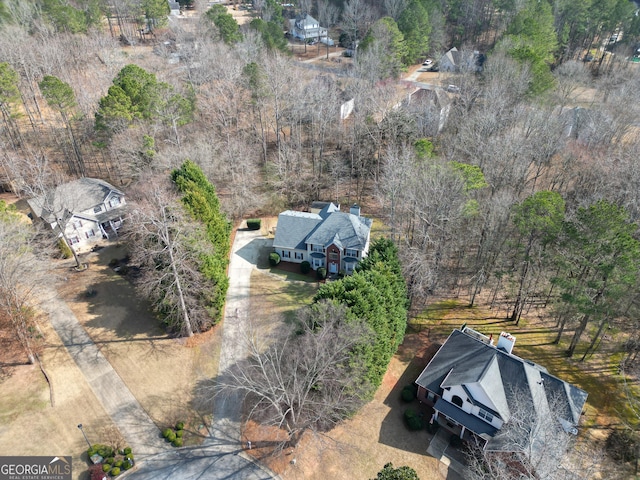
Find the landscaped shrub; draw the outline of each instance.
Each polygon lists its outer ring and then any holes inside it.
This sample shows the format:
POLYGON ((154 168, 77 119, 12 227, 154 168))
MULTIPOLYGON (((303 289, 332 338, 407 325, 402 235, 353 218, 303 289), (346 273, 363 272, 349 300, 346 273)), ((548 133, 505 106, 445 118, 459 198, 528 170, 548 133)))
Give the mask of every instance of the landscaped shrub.
POLYGON ((178 422, 177 422, 175 426, 175 430, 183 430, 185 425, 186 424, 182 421, 178 422))
POLYGON ((128 460, 124 460, 122 468, 125 470, 128 470, 133 467, 133 463, 128 460))
POLYGON ((632 430, 627 429, 625 430, 613 430, 606 439, 606 451, 611 458, 617 461, 629 462, 635 459, 636 454, 639 443, 632 430))
POLYGON ((115 461, 113 465, 116 467, 122 467, 123 463, 123 461, 122 460, 119 460, 115 461))
POLYGON ((300 263, 301 272, 302 274, 306 274, 310 272, 311 268, 311 266, 309 262, 308 261, 304 261, 300 263))
POLYGON ((247 222, 247 228, 250 230, 259 230, 261 227, 261 219, 248 219, 247 222))
POLYGON ((279 264, 281 259, 279 254, 275 252, 273 252, 269 254, 269 262, 272 267, 273 267, 279 264))
POLYGON ((61 253, 62 258, 66 259, 72 257, 73 253, 68 245, 64 240, 65 239, 61 238, 58 241, 58 247, 61 253))
POLYGON ((404 413, 404 419, 409 430, 417 431, 422 429, 424 425, 421 417, 412 409, 407 409, 404 413))
POLYGON ((89 467, 90 480, 102 480, 104 477, 103 465, 101 464, 94 464, 89 467))
POLYGON ((316 270, 316 274, 318 279, 323 280, 326 278, 327 274, 326 268, 322 267, 320 267, 316 270))
POLYGON ((406 385, 403 389, 401 393, 401 397, 404 402, 409 402, 413 401, 416 397, 416 388, 412 385, 406 385))
POLYGON ((131 453, 125 455, 125 459, 130 461, 132 462, 134 458, 133 454, 131 453))
POLYGON ((87 452, 89 457, 94 456, 92 455, 97 454, 106 459, 114 456, 114 449, 109 446, 101 444, 94 444, 87 452))
POLYGON ((169 442, 173 442, 176 438, 176 433, 173 431, 172 430, 166 438, 169 442))
POLYGON ((132 449, 130 447, 126 447, 123 451, 123 452, 125 456, 133 454, 132 453, 132 449))
POLYGON ((183 438, 184 430, 180 429, 182 430, 178 430, 175 432, 177 437, 181 438, 182 436, 183 438))
POLYGON ((119 467, 116 467, 112 468, 110 472, 109 472, 111 476, 115 476, 119 475, 121 470, 120 469, 119 467))
POLYGON ((183 439, 181 438, 175 438, 172 442, 172 444, 176 447, 182 447, 183 443, 183 439))
POLYGON ((111 469, 112 468, 110 464, 106 463, 104 463, 102 467, 104 473, 105 472, 109 472, 111 469))
POLYGON ((163 436, 166 440, 173 432, 174 431, 170 428, 165 428, 167 429, 163 430, 163 436))
POLYGON ((112 465, 114 463, 115 459, 114 457, 108 457, 110 458, 105 458, 103 461, 103 463, 112 465))

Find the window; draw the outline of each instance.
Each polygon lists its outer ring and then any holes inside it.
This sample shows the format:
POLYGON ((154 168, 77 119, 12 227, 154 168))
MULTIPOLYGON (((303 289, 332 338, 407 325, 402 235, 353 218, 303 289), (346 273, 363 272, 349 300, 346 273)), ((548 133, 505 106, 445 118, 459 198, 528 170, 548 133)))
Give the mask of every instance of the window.
POLYGON ((321 245, 313 245, 312 250, 314 252, 319 252, 324 253, 324 247, 321 245))
POLYGON ((95 235, 95 233, 93 229, 90 230, 86 232, 85 233, 86 237, 89 238, 94 237, 95 235))
POLYGON ((292 252, 284 250, 282 252, 282 258, 289 258, 291 257, 290 253, 292 252))
POLYGON ((333 251, 329 253, 329 258, 332 260, 337 260, 338 258, 338 253, 333 251))
POLYGON ((95 212, 93 213, 101 213, 103 210, 102 205, 97 205, 99 206, 94 207, 93 211, 95 212))
POLYGON ((79 228, 82 227, 82 221, 78 219, 77 219, 73 221, 73 225, 75 228, 79 228))
POLYGON ((304 254, 300 252, 295 252, 295 259, 302 260, 304 259, 304 254))
POLYGON ((353 249, 347 249, 345 253, 345 255, 349 257, 353 257, 357 258, 358 256, 358 251, 353 249))
POLYGON ((491 423, 493 419, 493 415, 488 412, 481 409, 480 409, 478 413, 478 415, 481 419, 482 418, 488 422, 491 423))
POLYGON ((69 242, 73 245, 81 242, 77 236, 72 236, 74 237, 69 237, 69 242))
POLYGON ((461 408, 463 404, 463 402, 462 398, 456 395, 455 394, 452 398, 451 402, 461 408))
POLYGON ((116 206, 120 204, 120 198, 116 196, 112 198, 109 203, 111 207, 112 207, 116 206))

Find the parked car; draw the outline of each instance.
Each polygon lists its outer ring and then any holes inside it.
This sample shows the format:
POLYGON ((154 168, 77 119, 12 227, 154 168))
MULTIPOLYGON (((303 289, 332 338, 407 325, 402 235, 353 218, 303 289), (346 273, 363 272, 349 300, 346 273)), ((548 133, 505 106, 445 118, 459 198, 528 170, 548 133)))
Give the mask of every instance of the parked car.
POLYGON ((446 88, 446 91, 449 92, 454 93, 458 93, 460 92, 460 88, 458 86, 449 84, 446 88))
POLYGON ((594 56, 591 54, 586 54, 583 59, 584 62, 590 62, 594 60, 594 56))
POLYGON ((429 59, 427 59, 421 64, 424 66, 431 66, 433 64, 433 60, 429 59))

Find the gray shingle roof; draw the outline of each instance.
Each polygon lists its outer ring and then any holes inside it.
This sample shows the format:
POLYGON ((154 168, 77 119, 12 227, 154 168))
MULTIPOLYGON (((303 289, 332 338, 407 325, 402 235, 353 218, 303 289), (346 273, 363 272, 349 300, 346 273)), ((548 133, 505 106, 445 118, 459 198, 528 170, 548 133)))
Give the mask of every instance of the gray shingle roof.
MULTIPOLYGON (((542 367, 496 348, 455 329, 446 341, 419 376, 415 383, 433 392, 441 393, 441 387, 470 384, 479 385, 496 408, 494 410, 506 423, 515 410, 517 401, 520 409, 523 401, 528 403, 532 414, 532 418, 543 417, 549 414, 548 407, 550 401, 553 405, 554 414, 566 424, 577 425, 587 397, 585 391, 550 374, 542 367), (545 398, 544 402, 533 402, 534 399, 545 398), (513 398, 521 393, 521 398, 513 398)), ((496 435, 489 443, 487 447, 497 451, 506 446, 501 435, 496 435)))
POLYGON ((306 244, 310 244, 327 246, 333 243, 342 248, 363 250, 366 245, 372 223, 372 219, 338 211, 338 207, 333 204, 328 204, 317 214, 293 211, 286 211, 279 214, 273 248, 306 249, 306 244))
POLYGON ((77 213, 90 209, 102 203, 112 191, 120 195, 125 195, 120 191, 107 182, 99 179, 91 178, 81 178, 76 180, 60 185, 41 196, 29 199, 28 203, 36 215, 51 223, 56 220, 55 216, 64 215, 66 212, 77 213))

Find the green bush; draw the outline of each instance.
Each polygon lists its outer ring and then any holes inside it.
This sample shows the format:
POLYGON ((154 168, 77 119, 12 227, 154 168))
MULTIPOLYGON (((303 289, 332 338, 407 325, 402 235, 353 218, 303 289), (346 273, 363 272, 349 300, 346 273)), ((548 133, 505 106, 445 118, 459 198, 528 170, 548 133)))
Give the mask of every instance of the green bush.
POLYGON ((121 467, 125 470, 128 470, 133 467, 132 463, 129 461, 127 460, 123 462, 123 466, 121 467))
POLYGON ((104 458, 114 457, 114 449, 109 446, 101 444, 94 444, 88 451, 88 456, 90 457, 97 454, 104 458))
POLYGON ((185 425, 186 424, 182 421, 178 422, 177 422, 175 426, 175 430, 183 430, 185 425))
POLYGON ((163 430, 163 436, 166 440, 168 438, 171 433, 173 433, 173 430, 171 428, 167 428, 163 430))
POLYGON ((132 449, 130 447, 126 447, 123 451, 125 456, 132 454, 132 449))
POLYGON ((416 388, 412 385, 406 385, 403 389, 401 393, 401 397, 404 402, 412 402, 416 397, 416 388))
POLYGON ((407 426, 410 430, 415 431, 420 430, 424 427, 422 419, 413 409, 407 409, 404 413, 404 419, 407 426))
POLYGON ((269 254, 269 264, 273 267, 274 267, 280 263, 281 259, 279 254, 275 252, 273 252, 269 254))
POLYGON ((176 433, 173 431, 171 431, 169 435, 165 438, 170 442, 173 442, 177 437, 176 438, 176 433))
POLYGON ((261 227, 261 219, 248 219, 247 222, 247 228, 250 230, 259 230, 261 227))
POLYGON ((119 467, 116 467, 112 468, 110 472, 109 472, 111 476, 115 476, 114 477, 120 474, 121 470, 119 467))
POLYGON ((58 241, 58 247, 61 253, 62 258, 66 259, 72 257, 73 253, 68 245, 62 237, 58 241))
POLYGON ((608 454, 613 460, 627 462, 634 460, 636 457, 636 453, 639 443, 637 438, 632 430, 627 429, 625 430, 613 430, 606 439, 606 450, 608 454))
POLYGON ((307 274, 310 272, 311 268, 311 266, 309 262, 307 261, 302 261, 300 265, 302 275, 303 274, 307 274))
POLYGON ((183 437, 184 431, 184 430, 180 429, 182 430, 178 430, 175 432, 177 437, 179 438, 183 437))
POLYGON ((110 465, 114 463, 115 459, 114 457, 108 457, 103 460, 103 463, 110 464, 110 465))
POLYGON ((133 461, 134 457, 132 453, 128 453, 130 454, 126 454, 125 457, 126 460, 133 461))
POLYGON ((316 274, 318 279, 323 280, 326 278, 327 274, 326 268, 322 267, 320 267, 316 270, 316 274))
POLYGON ((103 471, 105 472, 109 472, 111 469, 112 468, 110 464, 106 463, 104 463, 102 467, 103 471))
POLYGON ((175 438, 172 442, 172 444, 176 447, 182 447, 183 443, 183 439, 181 438, 175 438))
POLYGON ((116 467, 122 467, 123 463, 123 461, 122 460, 119 460, 115 461, 113 465, 116 467))

